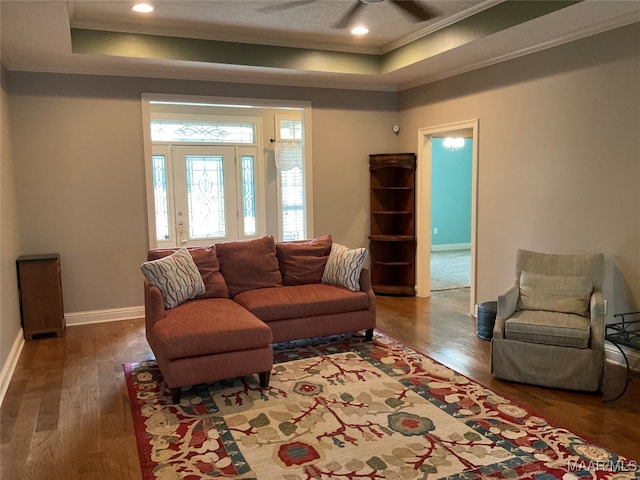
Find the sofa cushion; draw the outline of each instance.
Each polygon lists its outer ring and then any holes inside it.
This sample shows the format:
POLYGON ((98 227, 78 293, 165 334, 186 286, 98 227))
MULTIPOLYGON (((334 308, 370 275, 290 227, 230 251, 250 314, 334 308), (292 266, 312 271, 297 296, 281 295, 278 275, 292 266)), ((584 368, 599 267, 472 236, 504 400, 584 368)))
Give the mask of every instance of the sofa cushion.
POLYGON ((580 315, 543 311, 524 310, 517 312, 505 322, 504 330, 506 339, 533 343, 582 348, 588 348, 590 341, 590 320, 580 315))
MULTIPOLYGON (((225 298, 229 298, 229 292, 225 280, 220 271, 220 265, 216 253, 215 245, 209 246, 187 247, 187 249, 191 255, 199 271, 205 286, 205 294, 200 298, 215 298, 220 297, 225 298)), ((147 260, 154 260, 168 256, 175 252, 177 248, 168 248, 164 249, 153 249, 148 252, 147 260)))
POLYGON ((340 286, 320 284, 307 284, 309 285, 287 286, 246 291, 237 295, 234 300, 263 321, 282 320, 312 316, 336 314, 369 309, 369 296, 364 292, 353 292, 340 286))
POLYGON ((579 315, 589 317, 589 303, 591 294, 593 290, 593 283, 589 277, 581 276, 549 275, 522 271, 520 278, 520 295, 517 306, 518 310, 541 310, 579 315))
POLYGON ((268 346, 272 341, 271 330, 261 321, 244 308, 229 299, 215 298, 211 299, 194 299, 166 312, 166 316, 154 324, 151 341, 155 353, 168 360, 235 351, 243 351, 268 346))
POLYGON ((205 293, 205 287, 201 276, 189 252, 185 248, 181 248, 169 256, 156 260, 144 262, 140 267, 146 279, 160 290, 166 308, 170 309, 188 300, 205 293))
POLYGON ((321 282, 324 270, 331 250, 332 238, 329 234, 312 240, 281 242, 276 242, 276 251, 283 284, 286 285, 317 284, 321 282))
POLYGON ((232 297, 244 291, 253 289, 282 286, 282 279, 276 255, 275 240, 271 237, 265 236, 259 239, 251 240, 226 242, 217 244, 216 249, 222 273, 232 297))
POLYGON ((325 284, 330 284, 337 285, 356 291, 360 291, 359 279, 361 271, 368 254, 365 248, 352 249, 334 242, 331 247, 331 251, 324 270, 321 282, 325 284))

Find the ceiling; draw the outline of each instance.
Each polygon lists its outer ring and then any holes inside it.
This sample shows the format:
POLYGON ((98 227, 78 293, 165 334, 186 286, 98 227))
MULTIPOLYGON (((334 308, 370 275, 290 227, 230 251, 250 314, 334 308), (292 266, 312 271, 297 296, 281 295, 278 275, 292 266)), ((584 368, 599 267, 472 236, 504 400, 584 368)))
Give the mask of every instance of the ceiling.
POLYGON ((418 22, 391 0, 379 1, 355 7, 360 0, 152 0, 155 12, 145 15, 133 13, 130 0, 76 0, 60 1, 0 0, 2 61, 8 70, 154 77, 394 91, 428 83, 632 23, 640 22, 640 1, 594 0, 577 1, 418 0, 422 6, 436 13, 435 18, 418 22), (346 28, 336 28, 336 24, 354 7, 358 11, 353 23, 366 23, 371 33, 362 37, 353 37, 346 28))

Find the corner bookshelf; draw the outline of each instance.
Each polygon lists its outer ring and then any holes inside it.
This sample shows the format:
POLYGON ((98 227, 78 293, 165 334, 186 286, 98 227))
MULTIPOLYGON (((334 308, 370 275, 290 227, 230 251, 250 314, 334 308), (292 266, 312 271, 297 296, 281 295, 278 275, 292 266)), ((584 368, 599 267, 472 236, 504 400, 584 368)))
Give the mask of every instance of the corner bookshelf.
POLYGON ((415 183, 416 155, 412 153, 398 153, 396 154, 373 154, 369 156, 370 174, 371 224, 370 244, 372 289, 377 294, 415 296, 415 257, 416 247, 415 224, 415 183))

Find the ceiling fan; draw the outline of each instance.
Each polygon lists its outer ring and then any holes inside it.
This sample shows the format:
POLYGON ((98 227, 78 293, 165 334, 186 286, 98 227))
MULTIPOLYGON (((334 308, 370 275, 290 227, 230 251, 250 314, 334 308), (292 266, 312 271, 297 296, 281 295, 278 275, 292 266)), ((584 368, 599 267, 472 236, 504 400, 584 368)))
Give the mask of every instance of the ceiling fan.
MULTIPOLYGON (((416 0, 388 0, 394 5, 401 9, 405 13, 409 15, 415 22, 422 22, 436 17, 438 14, 435 10, 422 5, 416 0)), ((384 0, 357 0, 352 7, 334 26, 334 28, 347 28, 351 23, 361 8, 368 4, 383 2, 384 0)))
MULTIPOLYGON (((434 9, 422 5, 418 0, 387 0, 391 3, 396 6, 409 16, 416 22, 422 22, 437 17, 439 13, 434 9)), ((386 1, 384 0, 356 0, 353 5, 333 26, 334 28, 341 29, 347 28, 355 18, 358 12, 366 5, 386 1)), ((268 13, 281 11, 317 2, 317 0, 291 0, 278 5, 272 5, 259 10, 268 13)))

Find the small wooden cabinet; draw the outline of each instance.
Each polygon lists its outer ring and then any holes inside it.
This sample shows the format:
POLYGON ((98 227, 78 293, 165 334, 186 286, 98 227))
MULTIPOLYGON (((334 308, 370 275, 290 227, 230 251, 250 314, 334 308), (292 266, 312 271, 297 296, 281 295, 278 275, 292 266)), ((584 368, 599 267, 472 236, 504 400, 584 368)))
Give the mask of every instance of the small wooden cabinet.
POLYGON ((380 154, 370 155, 371 220, 370 250, 372 287, 375 293, 410 296, 415 295, 415 259, 416 247, 415 224, 415 183, 416 155, 412 153, 401 153, 399 154, 380 154))
POLYGON ((22 325, 25 339, 30 341, 36 336, 48 334, 54 334, 58 336, 64 335, 66 326, 64 315, 59 254, 46 254, 38 255, 21 256, 16 260, 22 325))

